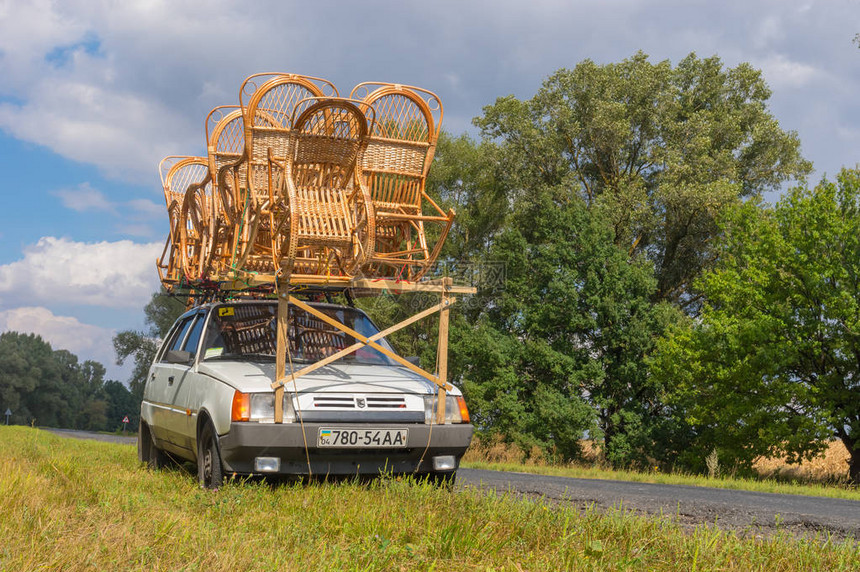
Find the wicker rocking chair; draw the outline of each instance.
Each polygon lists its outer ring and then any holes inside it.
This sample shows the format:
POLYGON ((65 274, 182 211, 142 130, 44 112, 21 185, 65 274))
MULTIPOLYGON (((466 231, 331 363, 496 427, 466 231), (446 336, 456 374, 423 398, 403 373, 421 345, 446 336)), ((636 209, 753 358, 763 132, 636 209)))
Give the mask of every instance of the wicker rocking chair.
POLYGON ((351 97, 361 99, 363 112, 375 111, 375 121, 361 165, 363 179, 370 190, 376 215, 376 239, 375 250, 362 271, 367 275, 396 277, 414 281, 425 275, 437 258, 456 214, 451 208, 446 214, 425 192, 425 182, 434 154, 443 113, 441 102, 434 93, 419 88, 395 84, 368 82, 360 84, 353 89, 351 97), (428 235, 425 222, 437 227, 428 235), (431 214, 423 214, 424 205, 430 206, 431 214))
POLYGON ((247 190, 247 163, 244 159, 245 144, 243 115, 240 106, 220 106, 212 110, 206 118, 206 128, 209 171, 213 184, 215 198, 213 202, 213 243, 211 269, 213 276, 226 277, 229 271, 238 247, 238 241, 245 231, 243 212, 247 190))
MULTIPOLYGON (((199 268, 199 261, 205 258, 203 254, 205 247, 202 236, 206 233, 199 227, 189 228, 189 221, 183 213, 187 191, 194 185, 205 184, 208 179, 207 162, 205 158, 184 156, 169 156, 162 160, 159 167, 169 218, 169 235, 162 255, 157 261, 157 269, 162 282, 167 289, 197 272, 193 268, 199 268), (185 246, 183 247, 183 233, 185 237, 185 246), (198 234, 202 239, 197 240, 198 234), (189 267, 186 271, 186 263, 189 267)), ((202 224, 201 220, 190 224, 202 224)))
POLYGON ((243 156, 238 162, 245 162, 247 189, 241 192, 236 205, 243 213, 236 236, 232 269, 256 272, 275 272, 273 248, 277 239, 272 229, 272 208, 276 201, 275 194, 284 185, 283 162, 290 151, 293 131, 292 122, 298 103, 308 98, 338 95, 334 85, 323 79, 291 74, 256 74, 246 79, 239 92, 244 124, 245 148, 243 156))
POLYGON ((283 164, 284 174, 279 194, 271 196, 271 219, 273 260, 278 274, 285 276, 298 274, 324 281, 334 276, 353 276, 373 250, 375 225, 373 208, 368 190, 361 179, 357 166, 361 162, 368 131, 367 118, 353 101, 339 98, 310 98, 299 103, 296 109, 291 146, 283 164))

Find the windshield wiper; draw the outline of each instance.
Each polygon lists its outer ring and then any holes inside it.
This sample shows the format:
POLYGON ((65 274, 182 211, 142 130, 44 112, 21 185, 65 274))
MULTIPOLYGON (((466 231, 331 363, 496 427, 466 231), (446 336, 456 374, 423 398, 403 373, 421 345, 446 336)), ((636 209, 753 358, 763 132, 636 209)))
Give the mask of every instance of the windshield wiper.
POLYGON ((228 361, 232 360, 239 361, 257 361, 261 360, 270 361, 275 359, 275 356, 268 354, 222 354, 205 358, 205 361, 228 361))
MULTIPOLYGON (((275 356, 271 354, 264 354, 255 353, 251 354, 223 354, 209 357, 204 359, 204 361, 228 361, 232 360, 237 361, 275 361, 275 356)), ((307 359, 292 357, 291 360, 294 363, 312 363, 312 361, 307 359)))

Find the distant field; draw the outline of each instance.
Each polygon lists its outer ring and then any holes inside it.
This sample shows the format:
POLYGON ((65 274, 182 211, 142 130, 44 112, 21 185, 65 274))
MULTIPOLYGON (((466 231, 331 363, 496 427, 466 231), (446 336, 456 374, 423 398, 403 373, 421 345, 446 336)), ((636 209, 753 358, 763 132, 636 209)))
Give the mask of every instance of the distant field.
POLYGON ((265 483, 230 483, 218 492, 201 491, 190 474, 180 470, 152 472, 139 465, 132 446, 70 439, 23 427, 0 427, 0 496, 4 512, 0 524, 0 570, 588 570, 856 570, 860 565, 860 545, 819 539, 799 540, 786 536, 745 538, 704 527, 687 532, 664 520, 651 520, 618 513, 602 515, 468 490, 454 492, 383 478, 369 485, 347 483, 273 486, 265 483))
POLYGON ((790 464, 780 458, 766 458, 758 460, 754 466, 760 475, 765 478, 774 477, 796 479, 800 481, 817 482, 844 483, 847 479, 849 454, 843 443, 837 440, 832 440, 823 454, 811 460, 796 464, 790 464))

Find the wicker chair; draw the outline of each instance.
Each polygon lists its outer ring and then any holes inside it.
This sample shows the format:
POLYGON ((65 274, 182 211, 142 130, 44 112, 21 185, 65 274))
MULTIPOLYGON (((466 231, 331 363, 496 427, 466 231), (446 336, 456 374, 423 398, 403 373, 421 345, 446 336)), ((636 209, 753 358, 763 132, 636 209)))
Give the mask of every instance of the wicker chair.
POLYGON ((334 85, 323 79, 291 74, 267 74, 255 74, 246 79, 240 90, 240 100, 244 121, 245 150, 242 161, 246 162, 248 190, 242 198, 244 216, 241 222, 242 231, 237 234, 236 253, 232 265, 235 269, 260 272, 274 272, 273 253, 274 243, 277 239, 271 225, 276 190, 283 187, 283 162, 289 153, 293 131, 291 122, 299 102, 308 98, 338 95, 334 85))
POLYGON ((180 247, 181 265, 185 279, 191 284, 196 284, 210 279, 213 256, 218 246, 216 233, 215 200, 211 178, 208 172, 203 181, 189 186, 185 193, 180 213, 180 247))
POLYGON ((420 88, 386 83, 369 82, 360 84, 353 89, 350 97, 362 99, 364 112, 375 111, 375 121, 361 165, 363 179, 370 190, 376 215, 376 239, 375 250, 363 269, 364 274, 374 276, 390 276, 417 281, 429 270, 437 258, 456 214, 451 208, 446 214, 425 192, 425 182, 434 154, 443 113, 441 102, 435 94, 420 88), (429 237, 424 223, 430 223, 438 227, 429 237), (424 205, 429 206, 432 214, 423 214, 424 205))
POLYGON ((223 277, 228 274, 237 252, 241 236, 247 241, 247 228, 243 217, 247 194, 247 163, 244 159, 245 144, 243 115, 240 106, 219 106, 210 112, 206 120, 206 130, 209 172, 214 186, 213 223, 212 274, 223 277))
MULTIPOLYGON (((196 226, 189 230, 189 219, 182 215, 187 192, 193 185, 205 184, 208 179, 207 160, 199 157, 179 156, 169 156, 162 160, 159 167, 169 218, 169 235, 162 256, 157 262, 157 269, 162 282, 168 289, 188 276, 185 267, 187 261, 193 276, 193 268, 200 266, 196 263, 205 258, 203 251, 205 247, 201 240, 195 240, 198 235, 203 236, 205 231, 196 226), (186 244, 183 250, 182 241, 183 232, 186 238, 186 244)), ((202 220, 190 224, 203 224, 202 220)))
POLYGON ((316 277, 323 281, 332 276, 352 276, 373 251, 374 231, 374 215, 369 193, 356 168, 360 164, 368 131, 367 118, 353 101, 339 98, 312 98, 299 103, 295 112, 292 146, 283 165, 285 174, 280 193, 272 196, 271 225, 273 232, 273 262, 280 275, 299 274, 316 277))

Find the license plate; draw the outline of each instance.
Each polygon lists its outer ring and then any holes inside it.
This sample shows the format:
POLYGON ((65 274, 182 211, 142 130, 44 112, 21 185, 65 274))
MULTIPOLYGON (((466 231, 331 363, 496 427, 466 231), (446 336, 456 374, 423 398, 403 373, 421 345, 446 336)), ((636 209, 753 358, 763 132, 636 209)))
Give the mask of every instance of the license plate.
POLYGON ((407 445, 408 429, 353 429, 319 428, 318 447, 359 448, 401 448, 407 445))

